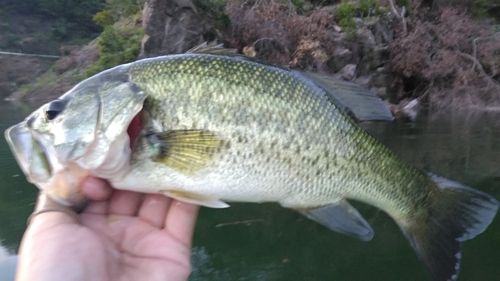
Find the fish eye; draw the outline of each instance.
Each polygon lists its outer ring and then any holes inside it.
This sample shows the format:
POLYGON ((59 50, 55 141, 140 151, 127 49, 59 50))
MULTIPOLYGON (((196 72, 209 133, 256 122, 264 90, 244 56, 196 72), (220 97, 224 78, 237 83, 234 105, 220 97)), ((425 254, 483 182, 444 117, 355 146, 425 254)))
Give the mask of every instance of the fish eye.
POLYGON ((45 112, 46 117, 48 120, 52 120, 56 118, 63 110, 65 105, 63 101, 59 100, 54 100, 49 104, 47 109, 45 112))

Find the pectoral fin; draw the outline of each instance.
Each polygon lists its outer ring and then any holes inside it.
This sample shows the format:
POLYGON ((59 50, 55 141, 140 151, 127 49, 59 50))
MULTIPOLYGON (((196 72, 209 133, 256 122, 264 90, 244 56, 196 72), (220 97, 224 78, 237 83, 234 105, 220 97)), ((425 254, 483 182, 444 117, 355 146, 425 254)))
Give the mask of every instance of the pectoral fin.
POLYGON ((335 204, 314 209, 296 209, 309 218, 336 232, 355 237, 364 241, 368 241, 373 238, 374 232, 368 222, 362 217, 360 213, 345 200, 342 200, 335 204))
POLYGON ((210 132, 201 130, 174 130, 169 132, 156 133, 147 135, 147 138, 153 149, 151 157, 154 161, 162 163, 171 168, 185 174, 192 174, 208 165, 214 154, 223 142, 215 135, 210 132))
POLYGON ((213 208, 226 208, 230 206, 223 201, 194 193, 187 192, 183 191, 173 190, 166 190, 161 192, 167 196, 175 199, 179 201, 198 205, 213 208))

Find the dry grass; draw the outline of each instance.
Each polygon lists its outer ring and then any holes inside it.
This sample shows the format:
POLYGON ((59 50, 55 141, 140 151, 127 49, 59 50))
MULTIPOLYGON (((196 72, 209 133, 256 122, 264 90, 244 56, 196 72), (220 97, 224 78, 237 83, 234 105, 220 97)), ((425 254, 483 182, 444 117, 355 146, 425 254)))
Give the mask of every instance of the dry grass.
POLYGON ((404 36, 400 29, 396 34, 396 38, 391 44, 391 51, 390 68, 395 79, 392 88, 396 93, 393 100, 398 100, 409 95, 417 97, 426 90, 428 94, 428 100, 430 104, 440 107, 484 107, 500 104, 500 85, 498 80, 500 68, 500 37, 496 36, 490 25, 482 24, 471 18, 470 13, 465 9, 451 5, 447 5, 439 11, 420 10, 418 14, 408 21, 408 32, 404 36))

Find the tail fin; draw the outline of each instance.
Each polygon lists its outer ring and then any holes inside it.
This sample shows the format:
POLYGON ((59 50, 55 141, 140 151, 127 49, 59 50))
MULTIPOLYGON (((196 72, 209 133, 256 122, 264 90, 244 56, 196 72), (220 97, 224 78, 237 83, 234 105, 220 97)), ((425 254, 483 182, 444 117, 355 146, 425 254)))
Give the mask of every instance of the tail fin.
POLYGON ((465 186, 457 182, 451 181, 431 174, 432 179, 442 191, 433 197, 429 212, 422 216, 407 227, 400 226, 420 259, 426 267, 434 281, 457 280, 460 265, 462 242, 473 238, 484 231, 492 221, 499 207, 499 202, 489 195, 465 186))

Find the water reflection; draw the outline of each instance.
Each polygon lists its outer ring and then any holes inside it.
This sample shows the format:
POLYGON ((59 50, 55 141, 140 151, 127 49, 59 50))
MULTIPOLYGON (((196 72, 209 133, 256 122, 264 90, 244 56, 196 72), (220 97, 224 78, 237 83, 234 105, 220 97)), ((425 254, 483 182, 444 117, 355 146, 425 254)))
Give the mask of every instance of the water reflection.
MULTIPOLYGON (((426 272, 397 226, 387 215, 369 206, 354 203, 375 229, 375 238, 367 243, 331 232, 291 211, 283 209, 274 204, 233 204, 230 210, 202 210, 195 235, 195 245, 198 245, 193 255, 194 270, 191 280, 392 280, 430 280, 426 272), (246 225, 231 222, 260 221, 246 225), (227 226, 217 228, 221 223, 227 226)), ((370 132, 408 162, 414 165, 487 192, 500 200, 500 114, 489 112, 459 112, 455 111, 421 116, 416 123, 406 123, 400 120, 393 123, 376 123, 365 126, 370 132)), ((499 280, 500 270, 496 264, 500 255, 500 219, 498 216, 486 232, 474 239, 465 243, 460 280, 499 280)))
MULTIPOLYGON (((491 181, 500 177, 500 112, 442 111, 441 111, 427 115, 423 115, 414 123, 408 123, 398 120, 392 124, 373 124, 367 129, 374 135, 406 161, 416 166, 440 175, 445 176, 469 185, 476 185, 485 180, 491 181)), ((498 179, 495 186, 485 188, 489 192, 499 191, 498 179)), ((495 185, 495 180, 491 183, 495 185)))
POLYGON ((0 139, 0 240, 4 246, 11 252, 16 252, 19 246, 19 243, 26 226, 26 220, 32 211, 37 192, 37 188, 27 182, 24 175, 18 166, 3 136, 3 132, 10 126, 22 120, 29 112, 29 111, 9 103, 0 103, 0 132, 2 132, 0 139))
POLYGON ((0 243, 0 281, 13 281, 15 276, 15 268, 17 261, 17 257, 0 243))
MULTIPOLYGON (((202 208, 195 231, 193 254, 193 273, 190 280, 329 280, 345 281, 360 280, 414 281, 429 280, 426 272, 397 226, 389 217, 375 208, 354 202, 356 206, 375 229, 375 238, 369 242, 364 242, 332 232, 293 211, 281 208, 276 204, 232 204, 231 209, 217 210, 202 208)), ((405 160, 417 166, 484 191, 500 200, 500 114, 492 112, 481 113, 459 112, 441 112, 420 117, 416 123, 395 122, 371 124, 366 128, 405 160)), ((16 252, 38 191, 33 185, 27 183, 2 137, 0 139, 0 239, 9 253, 16 252)), ((498 216, 488 230, 476 238, 465 243, 460 281, 499 281, 500 269, 497 264, 500 256, 500 220, 498 216)), ((0 104, 0 131, 22 119, 26 114, 10 105, 0 104)))

